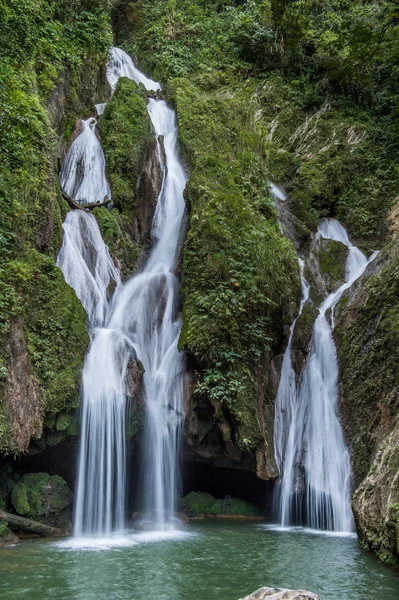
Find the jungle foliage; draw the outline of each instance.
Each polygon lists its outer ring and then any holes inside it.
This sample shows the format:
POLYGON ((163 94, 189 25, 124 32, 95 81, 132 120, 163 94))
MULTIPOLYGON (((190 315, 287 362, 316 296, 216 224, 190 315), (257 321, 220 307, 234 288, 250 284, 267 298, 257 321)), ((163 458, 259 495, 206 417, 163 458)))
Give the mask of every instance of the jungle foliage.
POLYGON ((368 2, 337 0, 242 0, 140 0, 120 2, 116 17, 120 45, 138 57, 140 67, 166 83, 167 92, 175 104, 179 120, 181 148, 191 175, 186 194, 191 213, 190 229, 184 251, 183 281, 184 325, 180 346, 194 353, 201 367, 197 381, 197 392, 211 398, 218 416, 225 406, 241 426, 241 443, 249 448, 256 446, 256 364, 270 349, 278 322, 295 306, 294 252, 280 234, 267 181, 275 181, 289 191, 292 209, 301 222, 301 233, 314 228, 321 216, 337 216, 366 250, 382 244, 386 234, 385 218, 394 201, 399 182, 398 106, 398 60, 399 46, 397 6, 392 2, 368 2))
POLYGON ((23 325, 31 370, 20 377, 32 377, 39 387, 40 395, 39 402, 43 413, 59 410, 66 406, 76 406, 79 398, 78 386, 82 361, 87 341, 82 308, 74 293, 65 282, 53 259, 61 244, 61 219, 65 206, 60 196, 57 178, 57 138, 47 110, 51 94, 57 85, 64 87, 68 102, 73 106, 74 86, 78 84, 84 66, 88 64, 97 70, 104 65, 112 39, 109 17, 110 2, 106 0, 0 0, 0 256, 0 314, 0 451, 16 451, 18 447, 8 415, 7 402, 7 371, 10 359, 6 344, 11 321, 18 319, 23 325))

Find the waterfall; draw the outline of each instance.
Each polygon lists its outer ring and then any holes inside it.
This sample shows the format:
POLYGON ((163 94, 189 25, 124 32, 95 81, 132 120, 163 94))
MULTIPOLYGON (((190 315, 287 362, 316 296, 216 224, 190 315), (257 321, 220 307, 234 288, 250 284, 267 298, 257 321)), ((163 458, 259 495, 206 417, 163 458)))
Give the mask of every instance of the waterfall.
POLYGON ((86 311, 90 327, 99 326, 104 322, 108 305, 107 292, 112 281, 117 286, 120 282, 119 273, 113 262, 108 249, 103 240, 95 217, 87 212, 76 210, 68 213, 63 224, 63 243, 57 259, 57 264, 62 270, 66 281, 75 291, 86 311))
POLYGON ((156 91, 161 89, 159 82, 156 82, 148 78, 136 68, 131 57, 126 52, 119 48, 113 47, 111 50, 111 57, 107 65, 107 73, 106 71, 107 80, 112 90, 114 90, 120 77, 126 77, 133 80, 137 83, 142 83, 148 91, 156 91))
MULTIPOLYGON (((278 486, 279 502, 279 518, 281 525, 302 524, 318 529, 345 532, 353 531, 353 521, 350 502, 351 468, 349 454, 345 442, 339 418, 338 403, 338 361, 333 335, 333 310, 342 295, 364 272, 367 266, 375 257, 375 253, 368 259, 350 242, 347 232, 336 219, 323 219, 318 228, 317 237, 336 240, 348 246, 349 252, 346 268, 346 282, 324 300, 319 309, 319 314, 315 322, 308 359, 297 387, 291 361, 291 343, 295 321, 292 326, 289 343, 284 358, 282 373, 276 403, 275 436, 275 452, 281 478, 278 486), (325 314, 331 309, 332 325, 328 321, 325 314)), ((302 275, 303 296, 301 304, 301 311, 308 294, 302 275)))
POLYGON ((300 272, 302 295, 299 311, 297 316, 290 327, 290 333, 287 347, 284 355, 282 367, 279 387, 276 400, 275 409, 274 439, 275 457, 280 474, 283 470, 284 464, 284 454, 287 447, 292 447, 294 440, 294 427, 287 428, 286 423, 293 423, 295 415, 297 400, 297 396, 296 375, 292 363, 291 349, 296 322, 302 313, 304 307, 309 297, 310 286, 304 277, 304 268, 305 264, 303 260, 299 259, 300 272))
POLYGON ((105 197, 111 198, 111 193, 110 188, 105 176, 105 157, 100 143, 95 132, 96 120, 92 117, 82 122, 81 120, 82 130, 72 143, 67 154, 60 176, 60 184, 65 193, 67 194, 77 202, 83 205, 91 203, 100 203, 104 201, 105 197))
MULTIPOLYGON (((144 391, 146 406, 145 449, 146 472, 145 483, 146 511, 158 529, 164 529, 173 524, 175 492, 177 487, 178 457, 183 410, 183 364, 177 345, 182 323, 179 308, 179 281, 173 272, 177 261, 178 243, 184 208, 183 192, 187 179, 178 155, 177 142, 177 126, 175 114, 162 100, 149 99, 148 110, 160 150, 159 139, 162 135, 166 159, 162 188, 158 200, 152 227, 153 246, 145 267, 124 285, 120 283, 119 274, 103 241, 95 217, 83 211, 71 211, 65 219, 63 244, 58 259, 66 280, 75 290, 86 310, 91 334, 91 343, 83 368, 81 435, 75 508, 74 536, 107 536, 125 528, 126 464, 125 417, 127 392, 125 382, 131 360, 138 357, 144 368, 144 391), (110 303, 108 297, 111 282, 116 287, 110 303)), ((110 195, 105 176, 104 154, 94 131, 95 119, 83 121, 83 130, 70 147, 60 179, 62 187, 70 195, 84 203, 102 201, 104 189, 110 195)), ((111 89, 115 88, 119 77, 127 76, 153 90, 159 89, 159 84, 148 79, 136 69, 130 57, 120 49, 113 48, 106 75, 111 89)))
MULTIPOLYGON (((187 179, 178 155, 176 115, 164 101, 149 99, 148 110, 157 139, 163 135, 166 162, 163 185, 158 200, 152 227, 153 248, 144 269, 116 292, 109 321, 109 327, 122 331, 131 338, 138 356, 144 367, 144 387, 146 406, 146 420, 144 441, 145 481, 144 487, 145 511, 158 529, 163 529, 173 524, 174 500, 177 484, 179 442, 183 413, 183 370, 182 357, 177 348, 182 323, 179 311, 179 282, 173 272, 177 261, 178 243, 184 208, 183 192, 187 179)), ((114 49, 107 71, 111 88, 116 85, 118 77, 127 76, 145 85, 149 89, 159 89, 159 84, 148 79, 138 72, 128 55, 119 49, 114 49)))

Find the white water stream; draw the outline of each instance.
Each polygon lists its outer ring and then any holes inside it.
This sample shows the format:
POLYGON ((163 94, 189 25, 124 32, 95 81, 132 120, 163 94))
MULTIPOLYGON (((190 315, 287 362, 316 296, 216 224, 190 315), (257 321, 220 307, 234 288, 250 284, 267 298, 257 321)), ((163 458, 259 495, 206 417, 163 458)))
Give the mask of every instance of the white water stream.
MULTIPOLYGON (((81 443, 79 460, 74 529, 75 536, 107 536, 125 527, 126 468, 125 431, 126 397, 125 381, 131 359, 136 355, 144 367, 144 392, 146 407, 145 448, 145 509, 156 529, 165 529, 172 525, 175 511, 174 500, 177 486, 178 456, 183 410, 183 387, 182 358, 177 348, 181 325, 179 306, 179 281, 173 273, 177 259, 179 236, 184 209, 183 192, 187 179, 179 158, 177 146, 177 126, 175 114, 163 101, 149 99, 148 110, 157 140, 162 135, 166 158, 163 183, 157 204, 152 227, 153 246, 145 267, 124 285, 119 283, 119 276, 104 244, 93 216, 79 211, 69 213, 64 225, 64 242, 59 257, 59 263, 67 280, 76 291, 86 309, 92 330, 92 341, 83 369, 81 443), (117 285, 112 300, 108 304, 107 289, 111 280, 117 285)), ((127 76, 153 90, 160 89, 159 84, 147 78, 136 69, 130 57, 120 49, 113 48, 106 75, 111 88, 115 88, 119 77, 127 76)), ((91 152, 93 168, 103 172, 103 151, 92 152, 93 139, 85 134, 85 128, 72 145, 66 159, 66 165, 73 165, 76 157, 91 152)), ((84 195, 86 202, 96 201, 99 187, 93 184, 90 173, 85 169, 80 187, 89 191, 84 195)), ((61 184, 68 187, 69 179, 61 176, 61 184)), ((77 168, 68 167, 71 179, 77 168)))
MULTIPOLYGON (((279 521, 282 526, 302 524, 312 528, 340 532, 349 532, 353 530, 353 519, 350 502, 351 468, 349 454, 345 442, 339 418, 338 403, 338 361, 332 331, 333 325, 333 310, 342 295, 363 273, 375 254, 368 260, 359 249, 352 245, 346 231, 336 219, 323 219, 319 225, 317 237, 339 241, 348 247, 349 253, 346 268, 346 282, 324 300, 319 309, 319 314, 315 322, 310 350, 306 364, 297 387, 291 360, 291 346, 295 321, 292 326, 289 342, 284 358, 280 383, 276 403, 275 432, 275 454, 281 477, 278 485, 279 521), (331 308, 332 326, 325 315, 331 308)), ((303 295, 300 314, 309 293, 302 274, 303 295)))
POLYGON ((60 184, 63 190, 72 198, 77 202, 83 205, 94 203, 102 203, 106 197, 111 199, 111 191, 105 176, 105 160, 103 150, 95 132, 96 124, 96 120, 92 117, 81 121, 82 130, 72 143, 66 156, 60 177, 60 184))

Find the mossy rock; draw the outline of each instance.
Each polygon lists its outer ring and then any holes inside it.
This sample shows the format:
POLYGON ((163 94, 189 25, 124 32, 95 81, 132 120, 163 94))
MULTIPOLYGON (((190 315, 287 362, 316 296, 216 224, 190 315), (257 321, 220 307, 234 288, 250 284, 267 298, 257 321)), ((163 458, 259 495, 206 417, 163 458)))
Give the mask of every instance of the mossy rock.
POLYGON ((292 341, 292 345, 294 368, 299 375, 302 372, 309 349, 313 333, 314 324, 319 312, 317 306, 312 301, 308 301, 303 308, 301 315, 298 318, 296 322, 292 341))
POLYGON ((145 88, 131 80, 127 78, 120 78, 114 94, 108 103, 99 122, 99 129, 106 162, 107 176, 111 185, 113 202, 122 212, 131 211, 133 205, 137 180, 139 173, 140 160, 147 146, 153 139, 150 120, 147 109, 145 88))
POLYGON ((73 495, 64 479, 57 475, 51 476, 46 473, 33 473, 24 475, 14 487, 11 494, 11 502, 17 514, 29 518, 57 527, 64 528, 69 527, 70 511, 70 506, 73 499, 73 495))
POLYGON ((8 526, 7 522, 3 521, 0 520, 0 547, 11 544, 16 543, 20 540, 19 539, 8 527, 8 526))
POLYGON ((345 282, 346 274, 346 266, 348 254, 348 248, 340 242, 334 240, 324 239, 320 239, 318 245, 318 256, 320 273, 324 280, 327 292, 330 293, 334 292, 340 285, 345 282))
POLYGON ((183 512, 190 516, 217 515, 230 516, 261 517, 265 515, 258 507, 251 503, 241 499, 227 496, 223 499, 218 499, 207 493, 203 492, 196 492, 192 491, 182 499, 183 512))
POLYGON ((132 219, 130 214, 126 213, 122 213, 116 208, 109 210, 102 208, 96 208, 92 212, 96 218, 104 241, 108 247, 115 263, 119 268, 122 280, 126 279, 134 274, 142 249, 133 239, 132 219))

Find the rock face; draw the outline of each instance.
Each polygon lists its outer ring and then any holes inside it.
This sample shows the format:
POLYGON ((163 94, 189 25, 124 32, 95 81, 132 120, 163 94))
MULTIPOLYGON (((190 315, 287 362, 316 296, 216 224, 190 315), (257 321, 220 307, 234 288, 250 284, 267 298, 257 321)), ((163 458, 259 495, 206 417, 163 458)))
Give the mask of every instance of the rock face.
POLYGON ((337 313, 337 326, 335 332, 341 371, 341 402, 343 423, 352 454, 355 483, 358 487, 353 498, 353 507, 359 536, 362 542, 385 562, 392 564, 399 564, 398 542, 399 502, 399 431, 397 421, 399 410, 399 303, 399 240, 397 222, 393 211, 391 221, 391 240, 370 265, 365 275, 342 300, 337 313))
POLYGON ((278 588, 262 587, 252 594, 240 600, 243 600, 313 600, 320 600, 319 596, 307 591, 301 590, 290 590, 278 588))
POLYGON ((385 562, 397 564, 399 555, 399 424, 387 439, 381 443, 369 472, 356 491, 353 497, 353 509, 358 531, 363 542, 385 562))

